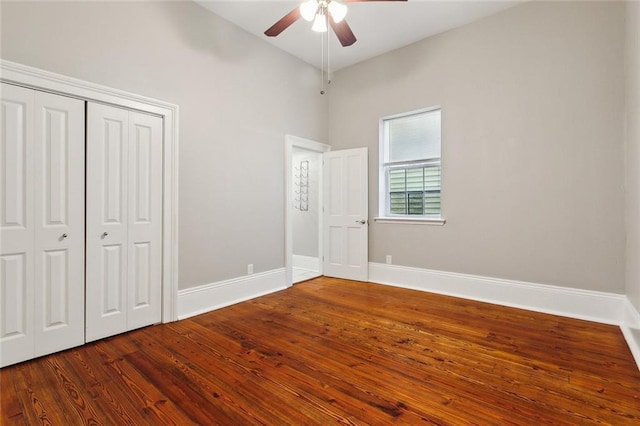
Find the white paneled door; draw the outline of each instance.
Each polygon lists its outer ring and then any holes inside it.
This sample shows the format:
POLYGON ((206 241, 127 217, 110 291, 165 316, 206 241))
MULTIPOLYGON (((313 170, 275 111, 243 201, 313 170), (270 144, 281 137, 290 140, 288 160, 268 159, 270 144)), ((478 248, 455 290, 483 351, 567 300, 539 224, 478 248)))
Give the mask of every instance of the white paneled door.
POLYGON ((367 148, 332 151, 323 154, 324 162, 324 275, 329 276, 364 281, 368 281, 368 171, 367 148))
POLYGON ((84 343, 84 265, 85 219, 84 215, 85 195, 84 167, 85 157, 84 118, 84 102, 80 100, 36 91, 34 150, 35 164, 34 170, 35 240, 35 355, 39 356, 82 344, 84 343))
POLYGON ((4 366, 84 343, 84 101, 41 92, 2 83, 2 103, 0 165, 0 325, 0 365, 4 366))
POLYGON ((33 147, 35 94, 28 89, 2 84, 1 102, 2 108, 0 135, 1 139, 0 158, 0 251, 0 359, 2 367, 35 356, 33 313, 35 308, 33 303, 34 285, 34 258, 35 228, 33 218, 33 170, 34 166, 33 147))
POLYGON ((86 254, 87 258, 86 287, 86 340, 91 341, 161 321, 162 169, 162 118, 100 104, 89 103, 87 110, 87 229, 86 254))
POLYGON ((161 318, 162 210, 162 118, 140 113, 131 112, 129 116, 128 199, 128 235, 127 239, 128 261, 128 296, 127 300, 128 318, 127 325, 129 330, 160 322, 161 318))

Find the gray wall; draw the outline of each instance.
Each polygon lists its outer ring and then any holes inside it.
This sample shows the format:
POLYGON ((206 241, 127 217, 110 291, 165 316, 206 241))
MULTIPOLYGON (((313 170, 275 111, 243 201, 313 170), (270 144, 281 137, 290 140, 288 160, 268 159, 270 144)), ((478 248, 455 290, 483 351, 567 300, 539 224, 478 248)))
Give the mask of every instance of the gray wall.
POLYGON ((618 293, 625 292, 624 264, 625 238, 623 181, 624 113, 624 2, 531 2, 334 73, 329 106, 329 139, 335 148, 370 147, 370 217, 377 215, 378 197, 378 117, 441 104, 443 119, 443 214, 448 222, 443 226, 371 223, 370 232, 370 261, 383 262, 387 253, 393 255, 394 264, 618 293))
POLYGON ((283 267, 284 133, 316 140, 329 140, 338 147, 370 146, 370 216, 377 211, 378 117, 438 104, 443 107, 443 209, 447 224, 442 227, 371 223, 370 260, 383 263, 385 254, 392 254, 396 264, 622 293, 625 289, 625 236, 627 232, 626 292, 640 309, 640 227, 638 223, 639 176, 638 3, 628 3, 626 93, 624 83, 624 3, 614 2, 532 2, 335 73, 329 98, 331 112, 328 116, 324 98, 317 95, 317 71, 190 2, 102 3, 58 2, 1 2, 1 58, 180 104, 180 289, 244 275, 247 263, 254 263, 256 272, 283 267), (626 167, 623 167, 625 94, 627 103, 626 167), (625 209, 622 182, 626 184, 627 204, 625 209))
POLYGON ((180 108, 180 158, 179 285, 180 289, 245 275, 248 263, 254 263, 256 272, 284 267, 284 133, 316 140, 326 140, 326 100, 318 94, 318 71, 223 20, 192 2, 91 2, 1 3, 1 58, 178 104, 180 108))
POLYGON ((301 195, 294 193, 300 188, 295 184, 298 179, 294 176, 300 172, 294 169, 303 161, 309 161, 308 180, 308 194, 307 212, 294 208, 292 214, 292 254, 318 258, 319 256, 319 217, 320 211, 319 188, 319 172, 321 164, 322 154, 293 146, 292 153, 292 163, 294 167, 292 171, 293 179, 293 190, 292 199, 296 205, 295 199, 301 195))
POLYGON ((640 2, 627 2, 626 29, 626 104, 627 108, 626 137, 627 142, 625 155, 626 165, 626 200, 627 246, 626 289, 628 297, 637 309, 640 310, 640 29, 640 2))

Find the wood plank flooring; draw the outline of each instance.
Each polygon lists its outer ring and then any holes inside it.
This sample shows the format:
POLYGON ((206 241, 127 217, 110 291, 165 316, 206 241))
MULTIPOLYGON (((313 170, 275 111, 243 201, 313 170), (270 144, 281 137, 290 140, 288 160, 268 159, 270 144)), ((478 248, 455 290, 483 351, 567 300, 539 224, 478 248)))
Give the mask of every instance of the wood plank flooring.
POLYGON ((640 425, 640 375, 619 328, 414 291, 345 280, 318 278, 287 290, 179 322, 150 327, 0 370, 1 400, 0 424, 102 425, 187 425, 191 424, 216 425, 440 424, 445 425, 576 425, 585 424, 640 425))

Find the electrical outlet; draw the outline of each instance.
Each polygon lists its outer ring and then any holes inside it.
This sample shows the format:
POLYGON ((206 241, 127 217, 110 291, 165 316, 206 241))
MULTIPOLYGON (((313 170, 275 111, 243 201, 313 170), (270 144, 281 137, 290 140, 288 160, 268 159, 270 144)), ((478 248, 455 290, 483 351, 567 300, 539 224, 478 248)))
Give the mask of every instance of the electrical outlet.
POLYGON ((254 273, 254 265, 252 264, 248 264, 247 267, 247 274, 250 275, 254 273))
POLYGON ((390 255, 386 255, 386 264, 392 264, 392 256, 390 255))

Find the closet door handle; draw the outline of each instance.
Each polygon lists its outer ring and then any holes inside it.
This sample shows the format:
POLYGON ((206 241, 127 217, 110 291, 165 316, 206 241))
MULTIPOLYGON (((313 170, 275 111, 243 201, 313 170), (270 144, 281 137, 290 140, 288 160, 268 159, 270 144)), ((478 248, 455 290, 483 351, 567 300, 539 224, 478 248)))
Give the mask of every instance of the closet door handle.
POLYGON ((101 236, 101 238, 104 238, 108 236, 108 232, 103 232, 101 236))
POLYGON ((61 239, 65 239, 69 236, 68 235, 67 233, 63 233, 61 236, 61 239))

